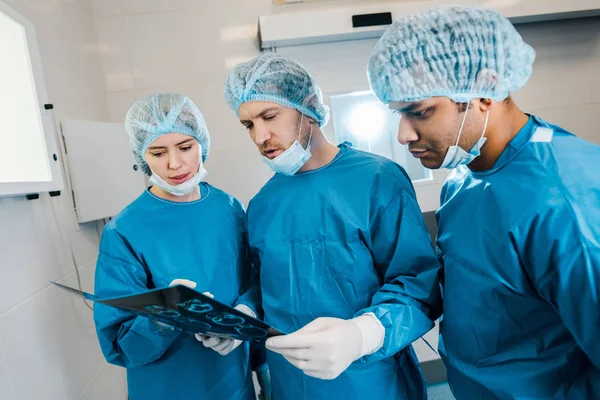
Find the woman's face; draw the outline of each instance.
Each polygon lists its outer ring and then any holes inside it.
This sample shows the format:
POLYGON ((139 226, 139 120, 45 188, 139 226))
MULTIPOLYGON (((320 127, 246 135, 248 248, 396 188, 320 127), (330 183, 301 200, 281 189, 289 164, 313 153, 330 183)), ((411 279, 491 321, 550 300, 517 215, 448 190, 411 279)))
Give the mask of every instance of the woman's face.
POLYGON ((170 185, 176 186, 181 184, 192 178, 199 170, 201 163, 201 151, 199 142, 194 138, 187 135, 176 133, 169 133, 161 136, 150 145, 145 153, 144 157, 151 170, 170 185))

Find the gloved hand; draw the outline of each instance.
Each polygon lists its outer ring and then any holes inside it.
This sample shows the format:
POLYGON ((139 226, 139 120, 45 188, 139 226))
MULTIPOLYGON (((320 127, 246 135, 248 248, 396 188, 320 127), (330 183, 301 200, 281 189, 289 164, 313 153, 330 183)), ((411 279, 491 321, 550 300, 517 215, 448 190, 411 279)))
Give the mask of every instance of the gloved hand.
MULTIPOLYGON (((200 334, 196 334, 196 339, 202 342, 205 347, 210 348, 217 352, 223 356, 227 355, 236 349, 242 342, 238 340, 221 338, 208 336, 200 334)), ((255 314, 247 305, 240 304, 234 308, 254 318, 256 318, 255 314)), ((211 298, 215 296, 210 295, 211 298)))
POLYGON ((385 329, 379 320, 371 312, 350 320, 346 320, 335 318, 319 318, 294 333, 285 336, 273 337, 267 340, 266 348, 285 357, 288 362, 300 369, 307 375, 315 378, 331 380, 336 378, 350 366, 353 362, 362 357, 375 352, 383 346, 385 335, 385 329))
MULTIPOLYGON (((175 279, 169 284, 169 288, 174 286, 179 285, 185 286, 191 289, 195 289, 197 285, 196 282, 190 280, 184 279, 175 279)), ((215 298, 214 297, 210 292, 204 292, 203 294, 211 298, 215 298)))
POLYGON ((191 289, 195 289, 197 285, 196 282, 190 280, 184 279, 174 279, 169 285, 169 287, 174 287, 172 286, 180 285, 185 286, 191 289))
POLYGON ((264 400, 271 400, 271 385, 270 372, 267 364, 264 364, 256 370, 257 378, 261 391, 259 395, 259 399, 264 400))

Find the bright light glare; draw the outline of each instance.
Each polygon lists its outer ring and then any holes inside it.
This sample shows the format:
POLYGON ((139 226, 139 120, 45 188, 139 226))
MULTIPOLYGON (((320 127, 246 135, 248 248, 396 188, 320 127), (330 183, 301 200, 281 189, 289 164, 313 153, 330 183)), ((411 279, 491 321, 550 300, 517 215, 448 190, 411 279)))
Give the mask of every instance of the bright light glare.
POLYGON ((378 137, 382 133, 385 123, 385 116, 380 106, 373 102, 364 102, 357 105, 351 112, 348 128, 353 135, 361 139, 369 140, 378 137))

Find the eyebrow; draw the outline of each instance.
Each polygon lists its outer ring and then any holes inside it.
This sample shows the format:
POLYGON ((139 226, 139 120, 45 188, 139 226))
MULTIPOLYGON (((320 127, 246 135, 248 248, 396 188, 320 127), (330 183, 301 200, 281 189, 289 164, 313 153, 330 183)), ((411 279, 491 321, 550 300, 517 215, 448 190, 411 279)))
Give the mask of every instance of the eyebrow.
MULTIPOLYGON (((166 146, 150 146, 149 145, 148 150, 165 149, 166 149, 166 146)), ((185 144, 194 140, 194 138, 190 138, 176 144, 175 146, 179 146, 185 144)))
POLYGON ((407 106, 400 109, 399 111, 402 113, 408 113, 413 111, 423 106, 423 103, 419 102, 415 103, 412 103, 407 106))
MULTIPOLYGON (((253 117, 250 118, 252 119, 256 119, 264 117, 267 113, 278 110, 280 108, 276 107, 271 107, 261 111, 260 113, 253 117)), ((240 120, 240 121, 242 124, 252 122, 249 120, 240 120)))

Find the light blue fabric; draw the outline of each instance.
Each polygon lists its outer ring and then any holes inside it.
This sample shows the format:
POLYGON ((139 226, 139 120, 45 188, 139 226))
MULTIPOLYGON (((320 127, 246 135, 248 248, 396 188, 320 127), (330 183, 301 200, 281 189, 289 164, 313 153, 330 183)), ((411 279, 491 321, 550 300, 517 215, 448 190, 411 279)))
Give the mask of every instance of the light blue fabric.
POLYGON ((447 97, 462 104, 476 98, 488 98, 498 101, 504 100, 509 94, 522 88, 531 75, 536 52, 524 42, 509 20, 494 11, 475 7, 453 7, 443 6, 422 13, 401 18, 392 24, 375 46, 368 67, 368 76, 372 89, 380 100, 387 105, 390 101, 413 102, 436 96, 447 97))
POLYGON ((344 143, 335 159, 323 168, 290 176, 276 174, 250 203, 248 210, 249 238, 254 264, 259 267, 265 321, 286 333, 295 331, 319 317, 338 317, 346 320, 371 311, 380 319, 386 331, 385 342, 379 351, 352 364, 347 371, 334 380, 321 380, 307 376, 276 353, 267 352, 274 399, 308 399, 315 400, 348 399, 424 399, 426 391, 417 360, 410 344, 432 328, 441 311, 438 275, 439 265, 409 178, 400 166, 388 159, 356 150, 344 143))
POLYGON ((245 102, 259 101, 270 102, 294 109, 315 120, 321 127, 325 125, 329 118, 329 108, 324 104, 321 90, 312 77, 301 64, 283 55, 275 53, 267 53, 250 61, 238 64, 231 72, 226 81, 224 91, 225 99, 230 108, 239 116, 239 108, 245 102))
POLYGON ((202 149, 202 161, 205 162, 210 150, 210 136, 203 116, 194 103, 188 98, 182 95, 171 93, 160 93, 147 96, 136 102, 127 113, 125 123, 125 128, 129 135, 131 148, 136 162, 148 176, 152 173, 144 158, 147 148, 162 135, 170 133, 178 133, 190 136, 198 140, 202 149))
POLYGON ((539 129, 549 125, 533 116, 505 150, 491 171, 474 173, 465 167, 459 167, 449 177, 442 192, 442 206, 438 212, 438 251, 444 267, 444 313, 441 325, 440 352, 447 366, 449 383, 457 399, 600 399, 600 311, 600 147, 580 139, 558 127, 550 126, 555 132, 539 129))
MULTIPOLYGON (((101 297, 110 297, 137 293, 156 288, 167 287, 172 280, 180 277, 197 282, 197 291, 209 291, 220 301, 233 306, 243 289, 242 284, 249 272, 247 260, 247 239, 244 210, 238 201, 206 183, 201 183, 202 199, 188 203, 175 203, 160 199, 146 191, 107 225, 102 236, 96 271, 95 294, 101 297)), ((225 357, 205 347, 190 334, 162 326, 128 312, 96 303, 94 313, 97 333, 102 351, 108 362, 126 368, 130 400, 201 399, 255 399, 247 343, 225 357)))

